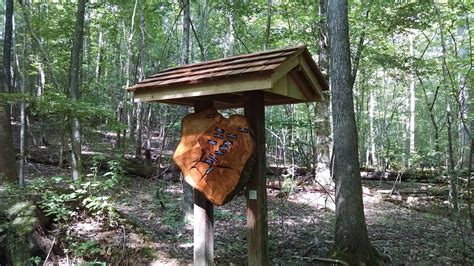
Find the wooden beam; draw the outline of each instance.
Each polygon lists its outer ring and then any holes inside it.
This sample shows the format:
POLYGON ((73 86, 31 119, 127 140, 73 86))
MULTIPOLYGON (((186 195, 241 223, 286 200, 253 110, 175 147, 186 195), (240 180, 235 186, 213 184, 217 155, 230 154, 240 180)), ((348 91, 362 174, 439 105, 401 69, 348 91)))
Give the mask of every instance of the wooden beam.
MULTIPOLYGON (((194 265, 214 265, 214 228, 213 205, 202 193, 194 189, 193 199, 194 197, 194 265)), ((213 105, 212 101, 196 101, 194 104, 195 113, 201 111, 213 105)))
POLYGON ((305 60, 301 60, 301 65, 303 74, 307 79, 309 83, 310 83, 314 90, 317 94, 317 101, 324 101, 324 96, 322 92, 322 86, 314 75, 310 68, 308 64, 305 60))
POLYGON ((256 149, 255 164, 249 181, 247 185, 247 225, 248 257, 248 265, 269 265, 268 236, 267 211, 266 176, 266 166, 265 161, 266 157, 265 150, 265 124, 264 91, 252 91, 244 93, 244 103, 245 101, 244 111, 256 141, 256 149))
POLYGON ((294 55, 289 59, 284 62, 273 72, 271 76, 272 82, 274 84, 283 77, 287 75, 289 72, 300 64, 301 58, 300 53, 295 55, 294 55))
POLYGON ((289 73, 290 78, 303 94, 307 100, 309 102, 316 101, 318 96, 316 91, 314 91, 314 90, 305 77, 301 70, 295 69, 289 73))
POLYGON ((270 77, 266 75, 264 75, 257 78, 251 79, 241 79, 221 80, 210 83, 200 83, 188 85, 177 86, 173 87, 156 89, 150 88, 143 91, 138 91, 134 93, 134 102, 155 101, 185 98, 202 96, 220 94, 240 92, 256 90, 263 90, 272 88, 272 83, 270 77))
POLYGON ((279 80, 275 83, 273 88, 266 91, 276 94, 281 95, 286 97, 283 98, 291 98, 296 99, 299 101, 306 102, 310 101, 311 98, 306 97, 302 90, 305 88, 300 88, 293 80, 289 75, 286 75, 279 80))

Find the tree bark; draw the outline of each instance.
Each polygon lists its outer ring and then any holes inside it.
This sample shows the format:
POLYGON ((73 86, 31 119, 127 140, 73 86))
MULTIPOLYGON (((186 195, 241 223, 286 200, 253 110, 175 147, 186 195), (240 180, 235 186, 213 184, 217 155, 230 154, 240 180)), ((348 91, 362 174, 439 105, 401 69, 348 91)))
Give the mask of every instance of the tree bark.
MULTIPOLYGON (((410 116, 409 123, 409 149, 408 166, 411 166, 412 156, 416 155, 415 144, 415 117, 416 105, 415 82, 415 78, 413 73, 410 73, 410 102, 409 107, 410 105, 409 112, 410 116)), ((410 37, 410 56, 413 57, 414 55, 414 44, 413 37, 410 37)))
POLYGON ((228 15, 228 23, 229 23, 227 31, 226 36, 224 51, 224 57, 229 57, 234 55, 235 37, 235 19, 234 10, 235 2, 236 1, 232 0, 228 3, 230 4, 230 9, 228 15))
MULTIPOLYGON (((128 33, 128 37, 125 33, 124 35, 127 39, 127 55, 125 67, 126 69, 126 88, 130 87, 131 77, 131 71, 132 49, 132 43, 135 30, 135 19, 138 2, 138 0, 135 0, 132 14, 131 21, 130 29, 128 33)), ((130 93, 124 93, 124 102, 130 101, 131 110, 125 103, 124 107, 126 111, 127 119, 127 130, 130 138, 133 142, 135 131, 135 127, 136 119, 135 121, 136 106, 130 93)), ((124 34, 126 30, 125 23, 123 26, 124 30, 124 34)), ((126 144, 124 139, 123 144, 126 144)), ((125 131, 123 137, 125 138, 125 131)))
POLYGON ((182 64, 188 64, 189 62, 189 58, 190 30, 190 5, 189 0, 184 0, 182 1, 183 9, 183 29, 182 50, 182 64))
POLYGON ((330 45, 330 84, 332 92, 332 107, 334 138, 334 151, 335 155, 334 168, 334 175, 336 182, 336 214, 335 237, 335 246, 332 252, 333 256, 347 261, 352 264, 378 264, 378 254, 369 242, 364 214, 362 195, 362 190, 358 157, 357 131, 356 127, 351 82, 351 70, 349 36, 348 7, 347 0, 330 0, 328 4, 328 22, 330 45))
POLYGON ((95 78, 97 83, 99 82, 101 77, 102 71, 103 52, 104 41, 103 38, 103 31, 100 31, 98 37, 98 49, 96 59, 96 63, 95 78))
MULTIPOLYGON (((28 123, 26 111, 25 101, 23 98, 20 102, 20 119, 21 123, 20 134, 20 147, 19 170, 19 182, 20 186, 25 186, 25 165, 27 154, 27 125, 28 123)), ((15 48, 15 60, 18 74, 20 78, 19 85, 20 89, 20 93, 24 94, 26 93, 25 88, 27 85, 27 67, 28 63, 27 60, 22 60, 21 66, 18 52, 15 48)), ((28 44, 28 38, 25 33, 23 36, 23 45, 21 53, 21 58, 27 58, 27 54, 26 52, 28 44)))
POLYGON ((447 169, 450 182, 449 200, 451 209, 455 214, 459 213, 458 196, 457 186, 458 178, 454 171, 454 164, 455 166, 454 157, 453 145, 452 126, 452 116, 451 109, 450 92, 448 88, 447 82, 448 76, 447 70, 446 55, 446 49, 444 35, 444 27, 439 9, 433 1, 439 25, 440 31, 441 52, 442 66, 442 86, 445 90, 446 94, 446 115, 447 137, 448 141, 447 154, 448 155, 447 162, 447 169))
MULTIPOLYGON (((15 153, 13 144, 12 131, 11 132, 10 110, 9 105, 5 103, 0 98, 0 175, 0 181, 5 181, 11 183, 16 183, 18 180, 15 158, 15 153)), ((12 84, 11 79, 11 59, 13 24, 12 20, 13 16, 13 0, 6 0, 5 23, 3 54, 2 78, 3 80, 0 92, 7 93, 11 91, 12 84)))
MULTIPOLYGON (((190 33, 190 4, 189 0, 182 0, 183 16, 183 30, 182 49, 182 53, 181 64, 189 64, 189 51, 190 41, 189 37, 190 33)), ((193 198, 193 188, 186 181, 185 183, 183 177, 183 194, 182 205, 184 216, 185 222, 192 223, 194 214, 193 207, 194 209, 193 198)))
MULTIPOLYGON (((315 177, 318 182, 329 188, 333 187, 334 183, 331 177, 330 164, 331 158, 330 153, 332 142, 330 135, 331 134, 330 115, 330 99, 325 99, 325 101, 316 103, 316 120, 320 123, 316 125, 316 154, 315 177)), ((318 61, 320 69, 327 78, 329 64, 328 60, 327 21, 326 19, 327 15, 327 0, 319 0, 319 43, 319 61, 318 61)))
MULTIPOLYGON (((87 0, 78 0, 78 3, 76 17, 76 24, 72 49, 71 54, 71 60, 69 78, 69 97, 73 102, 77 102, 79 98, 79 72, 81 64, 81 60, 80 53, 81 53, 84 36, 84 22, 86 3, 87 0)), ((76 115, 72 114, 70 118, 71 128, 71 144, 72 148, 71 159, 71 175, 74 180, 78 180, 82 175, 81 146, 81 133, 79 117, 76 115)))
POLYGON ((368 93, 370 93, 369 100, 369 143, 367 153, 367 157, 366 162, 371 166, 377 166, 378 162, 376 154, 376 144, 375 140, 376 136, 375 121, 376 101, 375 99, 376 95, 374 90, 372 90, 368 93))
POLYGON ((268 0, 267 5, 267 16, 266 27, 264 43, 264 50, 268 50, 269 46, 269 41, 271 29, 271 25, 272 9, 273 2, 272 0, 268 0))
MULTIPOLYGON (((140 31, 141 33, 140 38, 138 55, 137 60, 136 74, 135 83, 139 82, 144 78, 143 59, 144 50, 145 42, 145 23, 144 6, 143 3, 141 8, 140 23, 140 31)), ((137 158, 141 158, 142 139, 143 109, 143 103, 137 103, 136 112, 136 117, 135 150, 135 155, 137 158)))

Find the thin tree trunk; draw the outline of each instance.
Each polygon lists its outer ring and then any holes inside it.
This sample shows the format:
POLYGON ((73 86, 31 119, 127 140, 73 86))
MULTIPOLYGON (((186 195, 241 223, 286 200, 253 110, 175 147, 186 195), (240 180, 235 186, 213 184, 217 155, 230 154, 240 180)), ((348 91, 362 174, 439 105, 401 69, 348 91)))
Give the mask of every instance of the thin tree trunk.
POLYGON ((103 31, 100 31, 98 37, 98 49, 96 59, 96 63, 95 78, 97 83, 99 82, 102 72, 102 67, 101 67, 103 59, 103 48, 104 44, 103 35, 103 31))
POLYGON ((149 165, 151 165, 152 162, 151 157, 151 125, 152 109, 151 105, 148 105, 148 112, 146 121, 146 138, 145 157, 145 163, 149 165))
POLYGON ((448 151, 448 158, 447 163, 448 175, 450 179, 450 185, 449 198, 450 206, 453 212, 457 214, 459 212, 457 184, 458 178, 454 170, 454 164, 455 166, 454 157, 453 147, 452 130, 452 116, 451 109, 450 92, 446 83, 448 78, 447 70, 446 55, 446 51, 444 35, 444 28, 440 12, 438 8, 434 2, 433 3, 435 8, 440 29, 440 38, 442 51, 441 55, 442 61, 442 85, 446 92, 446 123, 447 127, 448 151))
POLYGON ((378 162, 376 154, 376 144, 375 137, 376 139, 375 120, 376 102, 375 97, 376 99, 375 93, 376 93, 374 89, 373 88, 370 92, 369 101, 369 140, 367 162, 372 166, 377 166, 378 162))
MULTIPOLYGON (((471 67, 469 71, 464 75, 460 74, 460 82, 463 84, 459 93, 458 102, 460 110, 459 132, 460 138, 461 156, 462 160, 460 168, 463 169, 473 169, 470 164, 471 156, 470 152, 473 152, 468 148, 472 140, 472 125, 470 130, 467 120, 469 122, 469 115, 472 111, 471 101, 472 91, 470 95, 469 90, 472 83, 468 85, 469 79, 470 81, 469 75, 472 69, 474 61, 473 61, 470 25, 469 18, 469 11, 466 10, 466 21, 465 25, 460 27, 459 32, 461 37, 468 40, 468 48, 464 47, 460 47, 459 52, 459 58, 462 60, 470 59, 471 67)), ((470 120, 474 122, 474 119, 470 120)))
POLYGON ((271 30, 271 24, 272 10, 273 0, 268 0, 267 5, 267 16, 266 27, 264 43, 264 50, 268 50, 269 46, 269 42, 271 30))
MULTIPOLYGON (((79 0, 78 3, 76 17, 76 25, 73 44, 71 54, 71 60, 69 78, 69 96, 72 102, 77 102, 79 99, 79 74, 81 62, 80 54, 81 54, 84 35, 84 23, 86 3, 87 0, 79 0)), ((81 133, 79 117, 73 114, 70 118, 71 120, 71 144, 72 148, 71 159, 71 174, 73 179, 77 180, 82 177, 81 144, 81 133)))
POLYGON ((336 207, 335 246, 332 255, 354 264, 378 264, 378 254, 369 242, 366 225, 362 197, 362 189, 358 156, 357 129, 356 129, 352 89, 349 35, 348 8, 347 0, 331 0, 328 4, 328 24, 330 44, 330 82, 332 94, 332 107, 334 138, 334 153, 335 157, 334 166, 334 174, 336 185, 336 207))
MULTIPOLYGON (((134 6, 131 19, 131 23, 130 30, 127 37, 126 33, 124 35, 127 39, 127 55, 125 67, 126 77, 126 88, 130 87, 131 75, 131 70, 132 48, 132 43, 135 30, 135 19, 138 2, 138 0, 135 0, 134 6)), ((132 108, 127 108, 128 105, 124 105, 126 110, 127 118, 127 124, 128 128, 127 128, 129 136, 132 141, 134 140, 135 126, 135 119, 136 105, 133 100, 130 93, 125 93, 124 96, 125 97, 124 102, 129 101, 132 108)), ((124 140, 122 144, 126 144, 124 140)), ((122 136, 125 137, 125 132, 122 136)), ((125 23, 124 25, 124 32, 125 30, 125 23)))
MULTIPOLYGON (((19 182, 20 186, 25 186, 25 167, 27 148, 27 138, 26 140, 27 133, 27 116, 25 108, 25 101, 23 98, 20 102, 20 119, 21 123, 20 134, 20 142, 19 175, 19 182)), ((22 60, 22 64, 20 67, 20 63, 18 51, 15 48, 15 59, 17 68, 20 78, 19 87, 20 85, 20 93, 25 94, 25 88, 27 85, 27 78, 26 74, 27 70, 27 56, 26 52, 28 43, 28 39, 25 33, 23 36, 23 47, 21 57, 25 59, 22 60)))
POLYGON ((474 140, 471 139, 471 144, 469 150, 468 170, 468 174, 467 191, 468 196, 467 201, 469 218, 471 227, 471 231, 474 231, 474 214, 472 210, 472 200, 471 183, 472 175, 471 177, 472 169, 473 158, 474 148, 474 140))
MULTIPOLYGON (((409 166, 411 166, 411 161, 412 157, 416 154, 415 145, 415 118, 416 104, 415 83, 415 78, 413 73, 411 73, 410 76, 410 108, 409 112, 410 116, 409 129, 409 166)), ((410 56, 413 57, 414 55, 414 48, 413 37, 411 37, 410 40, 410 56)))
POLYGON ((440 150, 439 145, 439 129, 434 112, 434 108, 437 98, 439 90, 440 87, 438 86, 435 91, 433 99, 431 102, 429 102, 428 95, 425 88, 422 78, 420 77, 418 73, 416 73, 416 75, 420 83, 420 88, 421 86, 424 95, 425 101, 425 102, 428 106, 428 109, 430 116, 431 123, 433 127, 434 131, 434 148, 436 156, 437 158, 440 150))
MULTIPOLYGON (((190 41, 189 37, 190 31, 190 5, 189 0, 182 0, 183 14, 183 28, 182 51, 182 55, 181 64, 189 64, 189 49, 190 41)), ((193 187, 183 180, 183 194, 182 205, 184 214, 185 222, 191 223, 193 220, 194 212, 193 207, 194 209, 193 198, 193 187)))
MULTIPOLYGON (((139 82, 139 81, 143 80, 144 76, 143 63, 143 58, 145 42, 145 24, 144 5, 142 4, 140 19, 140 33, 141 31, 137 61, 136 75, 135 82, 139 82)), ((141 158, 142 138, 142 128, 143 118, 142 120, 143 112, 143 103, 139 102, 141 103, 137 103, 136 112, 136 123, 135 146, 135 155, 137 158, 141 158)))
POLYGON ((182 50, 182 59, 181 63, 184 64, 188 64, 189 62, 189 55, 190 51, 189 47, 190 41, 190 4, 189 0, 184 0, 182 1, 183 9, 183 29, 182 50))
MULTIPOLYGON (((235 24, 234 26, 235 20, 234 15, 234 11, 232 8, 229 12, 227 19, 228 19, 228 23, 229 23, 226 36, 224 53, 224 57, 229 57, 234 55, 235 37, 235 30, 234 32, 235 24)), ((232 7, 236 5, 235 4, 234 0, 230 1, 232 7)))
POLYGON ((40 38, 34 33, 29 21, 29 11, 27 6, 25 6, 24 1, 19 1, 19 2, 21 6, 23 17, 25 25, 29 32, 32 38, 38 47, 45 63, 48 71, 53 82, 53 84, 56 89, 60 89, 60 86, 53 71, 53 67, 51 61, 47 52, 40 38))
MULTIPOLYGON (((0 181, 5 181, 11 183, 18 183, 18 178, 15 160, 15 154, 12 135, 11 126, 10 108, 8 104, 4 102, 0 98, 0 176, 0 181)), ((5 21, 5 25, 3 49, 2 82, 0 92, 7 93, 11 91, 12 84, 11 79, 11 55, 12 45, 13 23, 13 0, 6 0, 5 21)))
POLYGON ((36 96, 40 96, 44 93, 45 83, 45 76, 43 68, 43 64, 40 62, 38 62, 38 74, 37 87, 36 96))

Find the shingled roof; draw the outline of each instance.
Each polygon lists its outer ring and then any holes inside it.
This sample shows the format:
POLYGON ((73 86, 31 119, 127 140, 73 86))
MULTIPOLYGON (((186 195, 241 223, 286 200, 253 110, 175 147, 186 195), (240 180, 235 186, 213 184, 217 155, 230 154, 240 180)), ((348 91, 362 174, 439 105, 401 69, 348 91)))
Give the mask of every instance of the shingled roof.
POLYGON ((231 108, 243 106, 242 97, 244 91, 263 90, 265 94, 265 104, 270 105, 317 101, 323 100, 322 91, 328 90, 328 84, 305 46, 293 47, 236 56, 194 64, 190 64, 164 70, 149 77, 126 90, 134 93, 135 101, 157 101, 174 104, 187 105, 193 105, 195 101, 201 99, 212 100, 217 108, 231 108))

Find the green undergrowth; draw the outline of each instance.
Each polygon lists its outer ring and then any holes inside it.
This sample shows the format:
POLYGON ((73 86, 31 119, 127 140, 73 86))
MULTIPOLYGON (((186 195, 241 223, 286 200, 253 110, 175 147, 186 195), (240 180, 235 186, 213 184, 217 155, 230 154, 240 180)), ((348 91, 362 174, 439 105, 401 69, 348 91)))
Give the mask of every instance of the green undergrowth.
POLYGON ((5 257, 7 261, 0 261, 0 264, 9 262, 19 264, 30 263, 43 260, 47 254, 40 254, 33 256, 32 250, 36 249, 28 236, 34 234, 33 227, 40 227, 45 231, 54 229, 56 246, 61 247, 63 252, 72 258, 80 258, 84 261, 100 262, 104 256, 109 258, 113 258, 113 251, 102 248, 100 243, 70 235, 69 228, 76 223, 88 219, 98 222, 107 229, 118 228, 123 221, 114 207, 112 191, 122 183, 125 177, 118 161, 113 160, 108 162, 108 171, 100 172, 98 163, 94 163, 90 170, 89 174, 80 180, 75 181, 66 176, 39 177, 30 181, 24 188, 16 185, 5 186, 0 188, 0 251, 0 258, 5 257), (24 244, 14 240, 20 238, 25 239, 24 244), (20 256, 20 260, 14 259, 20 256))

